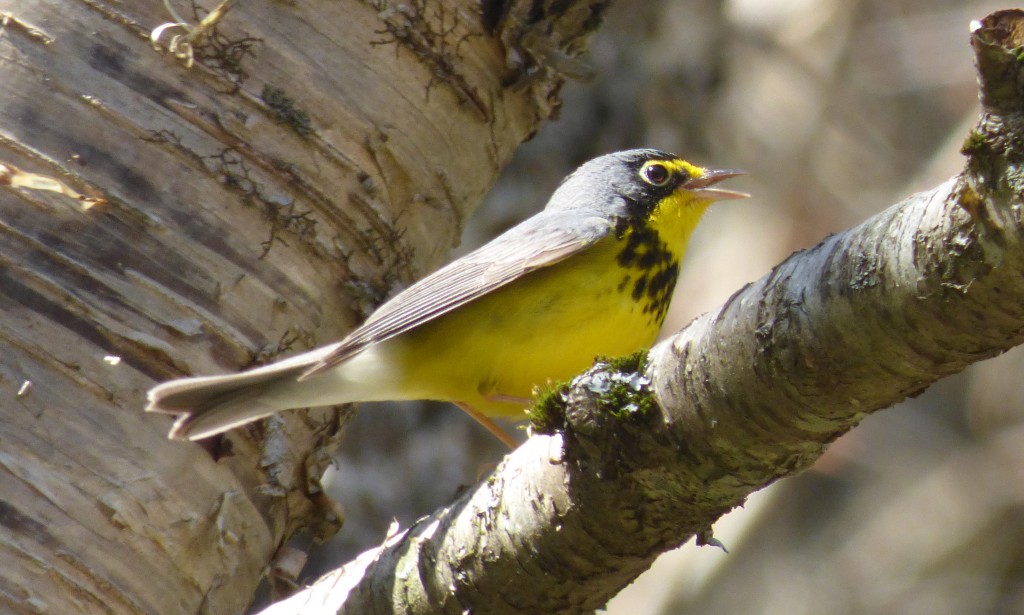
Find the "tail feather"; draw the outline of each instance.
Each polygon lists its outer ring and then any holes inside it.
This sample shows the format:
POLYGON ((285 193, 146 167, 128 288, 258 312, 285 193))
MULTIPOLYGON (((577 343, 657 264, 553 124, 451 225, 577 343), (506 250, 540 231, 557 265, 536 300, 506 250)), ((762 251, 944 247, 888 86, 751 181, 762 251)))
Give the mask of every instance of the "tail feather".
POLYGON ((285 409, 302 406, 273 393, 297 381, 301 375, 320 360, 328 347, 263 367, 236 374, 178 379, 159 385, 149 391, 147 412, 170 414, 178 416, 169 434, 169 438, 195 440, 214 435, 285 409))

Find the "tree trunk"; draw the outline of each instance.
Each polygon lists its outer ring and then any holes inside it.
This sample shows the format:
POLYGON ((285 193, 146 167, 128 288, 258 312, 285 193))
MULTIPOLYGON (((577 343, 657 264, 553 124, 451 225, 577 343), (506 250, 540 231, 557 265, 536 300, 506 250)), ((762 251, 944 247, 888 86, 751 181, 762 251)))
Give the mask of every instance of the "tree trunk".
POLYGON ((0 236, 0 335, 6 350, 0 371, 5 419, 0 432, 0 544, 6 560, 0 580, 0 605, 13 612, 90 613, 238 613, 245 608, 278 548, 300 528, 328 534, 340 519, 318 489, 318 477, 344 420, 335 409, 289 414, 231 434, 215 448, 167 441, 168 418, 142 414, 145 391, 155 382, 182 375, 230 371, 337 338, 397 288, 435 266, 459 238, 462 224, 517 146, 557 111, 562 77, 582 72, 576 62, 606 3, 560 3, 557 14, 533 3, 482 4, 475 2, 242 2, 175 7, 186 24, 158 30, 156 51, 148 38, 161 24, 178 21, 159 1, 9 2, 0 37, 0 202, 3 214, 0 236))

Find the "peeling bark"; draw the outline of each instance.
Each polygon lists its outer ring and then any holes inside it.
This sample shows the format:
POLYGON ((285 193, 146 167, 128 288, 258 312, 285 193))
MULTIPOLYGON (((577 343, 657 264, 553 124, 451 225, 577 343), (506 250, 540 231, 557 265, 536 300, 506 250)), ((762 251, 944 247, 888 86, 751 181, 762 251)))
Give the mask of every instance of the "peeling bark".
MULTIPOLYGON (((325 451, 335 442, 345 416, 329 409, 280 417, 234 434, 210 449, 165 440, 168 419, 142 413, 144 393, 154 382, 181 375, 229 371, 339 337, 395 289, 435 266, 459 238, 461 226, 518 144, 555 112, 562 73, 533 59, 510 67, 506 51, 534 21, 487 23, 477 2, 240 2, 223 6, 215 23, 189 43, 192 61, 167 53, 171 36, 192 33, 214 3, 199 10, 176 4, 182 25, 156 0, 127 3, 87 0, 77 3, 32 0, 6 4, 0 34, 0 165, 23 174, 0 185, 0 344, 0 389, 5 419, 0 430, 0 547, 7 561, 0 576, 0 608, 9 612, 94 613, 236 613, 246 608, 276 549, 302 527, 325 535, 341 521, 317 487, 325 451), (21 180, 45 177, 70 191, 51 192, 21 180), (105 201, 83 213, 72 194, 105 201)), ((561 34, 555 47, 571 58, 581 53, 598 21, 572 18, 577 3, 560 3, 561 14, 544 7, 530 14, 561 34)), ((600 15, 604 2, 587 4, 587 14, 600 15)), ((525 15, 515 1, 506 9, 525 15)))

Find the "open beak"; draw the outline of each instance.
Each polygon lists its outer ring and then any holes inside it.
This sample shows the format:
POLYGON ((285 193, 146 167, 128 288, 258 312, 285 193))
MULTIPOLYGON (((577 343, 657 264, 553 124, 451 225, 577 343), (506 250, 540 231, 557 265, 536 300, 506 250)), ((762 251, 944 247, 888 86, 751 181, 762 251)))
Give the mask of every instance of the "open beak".
POLYGON ((706 169, 703 175, 689 180, 681 184, 680 188, 694 192, 703 197, 714 200, 727 200, 747 198, 751 195, 743 192, 711 187, 726 179, 745 174, 745 171, 733 169, 706 169))

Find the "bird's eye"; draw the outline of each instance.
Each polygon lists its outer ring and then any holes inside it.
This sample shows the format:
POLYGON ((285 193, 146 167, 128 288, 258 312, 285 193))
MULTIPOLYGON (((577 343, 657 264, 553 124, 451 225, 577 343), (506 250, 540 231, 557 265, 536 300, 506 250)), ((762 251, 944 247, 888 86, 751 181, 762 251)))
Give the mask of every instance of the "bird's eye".
POLYGON ((641 177, 648 183, 657 187, 662 187, 668 184, 672 176, 672 172, 662 163, 658 162, 648 162, 642 168, 640 172, 641 177))

